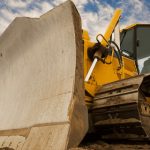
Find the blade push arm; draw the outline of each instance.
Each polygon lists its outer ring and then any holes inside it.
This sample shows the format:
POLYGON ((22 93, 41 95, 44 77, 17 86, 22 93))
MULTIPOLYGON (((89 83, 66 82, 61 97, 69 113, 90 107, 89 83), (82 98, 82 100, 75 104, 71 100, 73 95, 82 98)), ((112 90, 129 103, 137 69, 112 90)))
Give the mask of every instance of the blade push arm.
MULTIPOLYGON (((104 37, 101 42, 100 44, 99 42, 100 46, 105 47, 108 45, 107 40, 108 42, 114 30, 118 23, 121 16, 122 10, 120 9, 116 9, 116 11, 115 11, 113 16, 106 31, 104 35, 104 37)), ((85 78, 85 82, 89 82, 88 81, 92 73, 94 68, 97 63, 98 59, 98 57, 102 57, 100 56, 102 55, 100 51, 99 50, 95 52, 94 56, 95 56, 92 64, 85 78)))

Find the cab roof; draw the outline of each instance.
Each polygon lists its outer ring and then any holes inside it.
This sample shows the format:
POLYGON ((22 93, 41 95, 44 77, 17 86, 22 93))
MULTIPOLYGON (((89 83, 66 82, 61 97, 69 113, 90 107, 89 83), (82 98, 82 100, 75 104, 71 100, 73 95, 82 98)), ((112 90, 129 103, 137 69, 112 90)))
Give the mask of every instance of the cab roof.
POLYGON ((134 28, 138 26, 150 26, 150 24, 143 24, 138 23, 130 25, 123 29, 122 28, 122 32, 124 30, 128 30, 134 28))

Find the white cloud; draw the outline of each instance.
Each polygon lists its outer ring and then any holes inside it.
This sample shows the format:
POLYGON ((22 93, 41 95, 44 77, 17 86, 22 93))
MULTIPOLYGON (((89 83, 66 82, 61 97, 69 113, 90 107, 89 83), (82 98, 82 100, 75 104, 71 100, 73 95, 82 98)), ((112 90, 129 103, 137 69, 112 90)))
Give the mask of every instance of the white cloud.
POLYGON ((31 2, 31 0, 26 1, 28 0, 20 1, 22 0, 6 0, 6 2, 9 7, 18 8, 22 8, 27 7, 25 6, 31 2))
MULTIPOLYGON (((104 33, 108 25, 112 15, 115 9, 104 1, 102 0, 73 0, 80 14, 81 15, 83 28, 87 29, 89 32, 93 40, 97 34, 100 33, 104 33), (98 12, 89 11, 85 11, 84 7, 90 2, 98 8, 98 12)), ((6 5, 0 9, 0 32, 1 34, 4 30, 13 19, 17 16, 18 16, 38 17, 55 6, 65 1, 66 0, 49 0, 45 1, 39 0, 0 0, 0 3, 2 3, 6 5), (31 9, 26 9, 29 7, 27 6, 32 6, 31 9), (16 10, 17 11, 12 11, 12 9, 16 10)), ((124 11, 122 24, 121 28, 131 24, 139 22, 143 23, 147 23, 150 22, 150 12, 148 7, 145 3, 144 0, 129 0, 123 1, 125 0, 121 0, 117 2, 116 2, 119 6, 124 11), (126 13, 130 15, 125 15, 126 13)))
POLYGON ((121 7, 124 11, 124 12, 128 12, 129 15, 128 16, 124 16, 125 20, 124 18, 125 22, 124 20, 122 27, 132 24, 137 23, 150 23, 150 11, 148 7, 145 2, 146 1, 136 0, 128 0, 124 1, 122 0, 121 7))
POLYGON ((44 2, 41 4, 40 5, 42 8, 43 13, 47 12, 48 11, 54 7, 51 5, 49 4, 51 3, 49 3, 45 1, 46 2, 44 2))
POLYGON ((2 33, 13 20, 16 17, 26 16, 29 17, 36 17, 36 18, 53 8, 53 6, 49 3, 47 1, 37 2, 39 1, 29 0, 0 0, 0 3, 3 3, 3 7, 0 10, 0 34, 2 33), (27 8, 29 7, 27 6, 32 5, 32 9, 27 8), (36 4, 35 6, 33 5, 36 4))

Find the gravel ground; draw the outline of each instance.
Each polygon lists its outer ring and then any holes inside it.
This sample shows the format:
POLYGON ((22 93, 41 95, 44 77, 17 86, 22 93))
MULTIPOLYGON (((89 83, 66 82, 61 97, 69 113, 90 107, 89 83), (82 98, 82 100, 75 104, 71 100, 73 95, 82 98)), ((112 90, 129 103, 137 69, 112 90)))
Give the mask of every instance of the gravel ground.
POLYGON ((86 143, 85 145, 81 145, 81 146, 77 148, 73 148, 69 150, 150 150, 150 145, 147 141, 147 143, 139 142, 119 143, 113 143, 109 144, 106 142, 101 141, 97 141, 94 143, 86 143))

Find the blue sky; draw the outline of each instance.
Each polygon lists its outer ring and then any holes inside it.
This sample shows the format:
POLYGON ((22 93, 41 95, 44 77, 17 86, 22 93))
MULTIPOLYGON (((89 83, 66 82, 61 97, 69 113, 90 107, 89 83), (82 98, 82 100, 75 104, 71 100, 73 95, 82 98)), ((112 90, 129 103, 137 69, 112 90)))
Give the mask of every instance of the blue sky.
MULTIPOLYGON (((128 25, 130 25, 134 23, 150 23, 150 0, 73 0, 81 16, 82 20, 82 24, 83 28, 87 29, 89 32, 92 38, 94 38, 97 33, 104 33, 106 28, 113 13, 116 8, 120 8, 124 11, 123 12, 121 19, 121 28, 123 28, 128 25)), ((4 31, 14 18, 20 16, 34 17, 38 17, 44 13, 48 11, 54 7, 65 1, 66 0, 0 0, 0 34, 4 31)))

